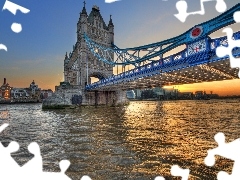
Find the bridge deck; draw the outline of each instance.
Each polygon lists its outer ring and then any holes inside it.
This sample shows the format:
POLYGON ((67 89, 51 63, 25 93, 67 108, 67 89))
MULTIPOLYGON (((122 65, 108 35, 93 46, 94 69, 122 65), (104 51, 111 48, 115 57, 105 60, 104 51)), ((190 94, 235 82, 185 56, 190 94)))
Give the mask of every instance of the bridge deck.
POLYGON ((110 81, 100 84, 94 88, 90 85, 91 89, 88 90, 102 90, 104 91, 121 89, 125 90, 134 89, 141 89, 146 88, 159 87, 169 85, 179 85, 196 83, 216 81, 225 80, 238 79, 238 68, 230 68, 229 59, 225 59, 220 61, 209 63, 201 64, 191 67, 187 67, 179 70, 175 70, 166 72, 160 72, 165 71, 164 69, 160 70, 153 71, 146 74, 140 74, 137 76, 127 76, 126 74, 129 74, 129 72, 125 72, 125 76, 122 80, 115 81, 110 81))
MULTIPOLYGON (((216 55, 216 48, 219 46, 227 46, 227 36, 214 39, 207 38, 208 43, 209 49, 192 55, 188 55, 186 49, 178 53, 151 63, 141 66, 129 71, 104 79, 92 84, 86 86, 86 90, 103 90, 126 89, 139 89, 143 88, 156 87, 168 85, 176 85, 196 83, 216 81, 224 80, 237 79, 238 77, 238 68, 231 68, 230 65, 229 57, 227 56, 220 58, 216 55)), ((236 57, 240 57, 240 48, 235 48, 233 51, 233 55, 236 57)), ((236 39, 240 39, 240 32, 236 32, 233 36, 235 40, 236 39)))

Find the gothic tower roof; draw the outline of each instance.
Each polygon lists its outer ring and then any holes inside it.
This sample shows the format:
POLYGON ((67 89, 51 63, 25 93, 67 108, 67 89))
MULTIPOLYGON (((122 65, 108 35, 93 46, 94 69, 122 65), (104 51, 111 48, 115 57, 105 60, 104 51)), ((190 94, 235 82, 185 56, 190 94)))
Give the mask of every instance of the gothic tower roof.
POLYGON ((98 7, 95 5, 94 5, 91 12, 90 13, 88 17, 88 22, 92 24, 94 23, 94 17, 99 17, 100 21, 102 21, 103 25, 103 28, 107 30, 108 30, 108 28, 105 23, 100 13, 99 7, 98 7))
POLYGON ((108 26, 114 26, 112 20, 111 16, 112 18, 112 15, 110 15, 110 18, 108 26))
POLYGON ((68 58, 67 51, 65 55, 65 60, 69 59, 68 58))
POLYGON ((86 6, 85 8, 86 2, 84 0, 84 4, 81 14, 86 14, 87 16, 86 6))

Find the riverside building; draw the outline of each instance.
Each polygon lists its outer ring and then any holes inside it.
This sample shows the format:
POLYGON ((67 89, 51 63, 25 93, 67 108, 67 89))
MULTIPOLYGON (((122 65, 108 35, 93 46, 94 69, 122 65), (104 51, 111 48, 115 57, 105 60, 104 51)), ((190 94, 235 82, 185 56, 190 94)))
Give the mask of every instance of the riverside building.
POLYGON ((6 82, 6 78, 5 77, 2 85, 0 88, 0 100, 10 100, 11 95, 11 91, 12 87, 10 87, 10 85, 6 82))

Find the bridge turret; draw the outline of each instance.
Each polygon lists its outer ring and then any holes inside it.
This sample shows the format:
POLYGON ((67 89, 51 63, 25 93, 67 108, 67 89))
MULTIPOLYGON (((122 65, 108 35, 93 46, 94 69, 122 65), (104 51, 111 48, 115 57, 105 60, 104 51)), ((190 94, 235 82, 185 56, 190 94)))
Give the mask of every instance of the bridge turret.
POLYGON ((66 52, 64 61, 65 60, 69 59, 68 58, 67 52, 66 52))
POLYGON ((110 36, 109 34, 109 43, 114 43, 114 25, 112 21, 112 15, 110 15, 110 18, 108 26, 110 36))
MULTIPOLYGON (((84 6, 81 8, 80 15, 77 25, 77 41, 73 48, 72 52, 69 55, 65 57, 64 66, 64 73, 65 81, 70 83, 72 85, 79 85, 79 88, 84 90, 87 83, 89 85, 91 77, 99 78, 100 79, 103 77, 110 77, 113 73, 113 67, 100 61, 95 57, 91 53, 87 46, 86 41, 84 37, 84 34, 91 38, 100 43, 105 47, 111 47, 111 42, 112 44, 114 38, 113 29, 114 26, 110 17, 109 25, 105 23, 105 22, 100 12, 100 8, 94 4, 90 13, 87 13, 86 8, 86 4, 84 0, 84 6)), ((113 60, 113 53, 110 54, 113 60)))
POLYGON ((67 67, 69 62, 69 58, 67 53, 66 51, 64 62, 64 81, 67 81, 67 67))
POLYGON ((84 4, 81 14, 80 12, 80 17, 78 22, 77 25, 77 37, 79 42, 81 38, 83 38, 84 31, 85 32, 87 32, 87 21, 88 17, 85 5, 86 5, 86 3, 84 0, 84 4))
POLYGON ((85 8, 86 2, 84 0, 84 6, 82 10, 81 15, 87 15, 86 6, 85 8))

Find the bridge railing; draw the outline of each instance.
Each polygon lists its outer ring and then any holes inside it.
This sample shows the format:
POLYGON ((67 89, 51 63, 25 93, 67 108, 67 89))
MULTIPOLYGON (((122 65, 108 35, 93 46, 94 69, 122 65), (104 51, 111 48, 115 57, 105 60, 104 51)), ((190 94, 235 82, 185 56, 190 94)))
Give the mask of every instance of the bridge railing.
MULTIPOLYGON (((207 38, 209 44, 208 44, 210 48, 202 52, 200 52, 194 55, 188 55, 188 50, 186 47, 184 50, 177 53, 169 56, 138 67, 134 69, 106 78, 92 84, 90 84, 86 86, 86 90, 90 90, 110 85, 126 82, 150 76, 157 74, 174 71, 188 67, 193 66, 204 63, 209 61, 209 57, 212 56, 216 56, 215 52, 217 47, 222 46, 228 46, 227 36, 222 37, 213 39, 207 38)), ((233 34, 233 39, 236 40, 240 39, 240 32, 237 32, 233 34)), ((216 57, 213 61, 220 60, 224 58, 220 58, 216 57)), ((240 52, 237 53, 240 55, 240 52)))

